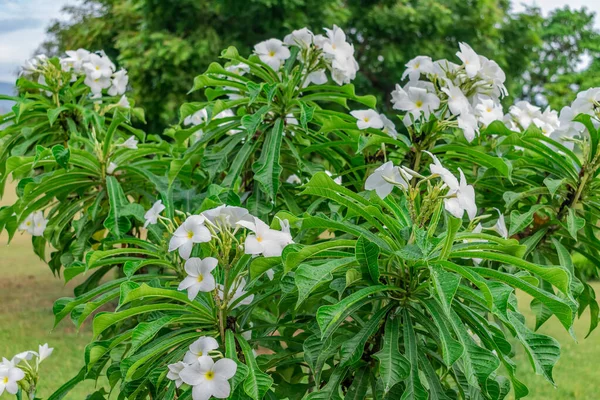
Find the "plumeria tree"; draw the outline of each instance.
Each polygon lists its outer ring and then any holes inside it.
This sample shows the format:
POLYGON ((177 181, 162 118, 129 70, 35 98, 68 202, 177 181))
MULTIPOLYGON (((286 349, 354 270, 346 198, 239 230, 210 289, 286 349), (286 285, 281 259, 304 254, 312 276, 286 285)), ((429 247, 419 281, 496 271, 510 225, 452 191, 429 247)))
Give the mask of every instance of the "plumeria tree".
MULTIPOLYGON (((504 73, 494 61, 478 55, 469 45, 461 42, 455 60, 434 60, 424 55, 411 60, 391 96, 395 116, 379 113, 374 96, 357 96, 351 83, 358 71, 354 48, 341 28, 334 26, 317 35, 305 28, 257 44, 247 58, 231 46, 193 82, 192 91, 202 91, 207 101, 182 104, 179 123, 159 135, 133 128, 132 120, 143 122, 143 112, 126 100, 127 71, 117 70, 103 52, 71 51, 63 58, 35 58, 26 64, 12 112, 3 117, 1 167, 3 184, 10 176, 17 180, 17 202, 0 210, 0 224, 12 237, 18 230, 31 235, 34 249, 43 260, 48 242, 53 249, 47 263, 67 281, 81 276, 73 297, 58 299, 53 308, 57 324, 68 317, 78 326, 91 319, 94 338, 82 353, 83 369, 49 398, 59 400, 83 379, 97 380, 99 388, 91 395, 100 400, 116 392, 119 399, 443 399, 505 399, 511 390, 518 399, 528 394, 514 362, 515 345, 525 348, 533 369, 554 384, 552 370, 561 352, 558 341, 535 330, 552 317, 571 333, 574 319, 589 307, 592 331, 598 323, 598 308, 592 288, 571 258, 575 253, 598 265, 597 204, 600 90, 590 89, 559 113, 519 101, 505 113, 499 101, 507 95, 504 73), (529 329, 515 293, 518 289, 532 296, 537 328, 529 329)), ((13 361, 0 367, 8 393, 33 399, 28 376, 30 366, 13 361)))

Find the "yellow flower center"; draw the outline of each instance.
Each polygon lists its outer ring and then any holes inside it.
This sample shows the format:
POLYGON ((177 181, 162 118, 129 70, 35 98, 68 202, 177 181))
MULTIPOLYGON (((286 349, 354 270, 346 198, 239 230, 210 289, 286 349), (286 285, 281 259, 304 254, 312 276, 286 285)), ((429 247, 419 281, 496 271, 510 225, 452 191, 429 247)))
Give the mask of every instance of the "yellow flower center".
POLYGON ((203 352, 201 351, 199 351, 198 354, 199 357, 203 356, 203 352))
POLYGON ((263 238, 259 236, 257 236, 256 239, 259 243, 263 241, 263 238))
POLYGON ((334 44, 332 44, 332 49, 336 50, 334 49, 336 49, 336 45, 334 44))
POLYGON ((3 379, 3 383, 6 384, 8 384, 9 380, 8 377, 4 377, 3 379))
POLYGON ((365 117, 364 120, 364 122, 369 122, 370 118, 369 117, 365 117))
POLYGON ((213 380, 214 378, 214 372, 212 371, 208 371, 205 375, 205 379, 208 380, 213 380))
POLYGON ((194 235, 195 234, 191 231, 190 230, 187 234, 188 239, 192 239, 194 235))
POLYGON ((27 226, 31 226, 32 222, 31 221, 27 221, 26 224, 27 226))
POLYGON ((204 279, 203 275, 201 274, 199 274, 197 278, 197 282, 199 283, 203 281, 204 279))
POLYGON ((269 54, 270 57, 274 57, 276 53, 274 51, 270 51, 269 54))
POLYGON ((417 108, 421 108, 423 104, 424 103, 420 100, 417 100, 415 104, 417 108))
POLYGON ((418 69, 420 67, 420 63, 416 63, 415 65, 415 69, 418 69))
POLYGON ((486 110, 488 112, 492 112, 492 110, 489 106, 486 110))

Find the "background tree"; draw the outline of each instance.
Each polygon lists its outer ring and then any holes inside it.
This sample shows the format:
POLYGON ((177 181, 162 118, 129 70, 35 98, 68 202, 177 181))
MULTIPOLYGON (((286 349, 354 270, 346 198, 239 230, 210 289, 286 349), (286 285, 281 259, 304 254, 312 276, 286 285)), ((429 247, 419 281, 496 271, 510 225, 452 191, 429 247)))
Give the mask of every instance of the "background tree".
POLYGON ((434 58, 453 58, 457 42, 466 41, 481 54, 496 60, 507 74, 507 82, 511 82, 509 104, 516 98, 523 97, 544 102, 538 93, 544 94, 553 106, 561 105, 561 97, 566 103, 580 88, 592 86, 595 64, 586 71, 577 71, 578 60, 584 52, 593 56, 600 45, 598 35, 593 29, 593 14, 586 11, 558 10, 544 20, 539 9, 531 8, 522 13, 511 13, 509 0, 449 0, 442 2, 435 0, 256 0, 244 2, 233 0, 216 1, 180 0, 176 4, 163 0, 85 0, 81 5, 65 8, 71 18, 54 24, 49 30, 50 37, 44 45, 44 51, 54 54, 74 48, 104 49, 108 55, 128 70, 137 104, 145 108, 150 131, 155 132, 172 122, 179 104, 195 99, 187 94, 194 76, 203 71, 225 46, 234 44, 243 55, 251 52, 254 44, 271 37, 282 37, 292 30, 305 26, 317 32, 322 26, 341 25, 354 43, 360 68, 359 75, 355 83, 359 92, 389 94, 400 80, 405 62, 420 54, 428 54, 434 58), (523 75, 531 75, 532 85, 524 86, 523 75), (566 82, 577 82, 577 88, 571 88, 566 82), (557 79, 558 74, 565 74, 565 78, 557 79))

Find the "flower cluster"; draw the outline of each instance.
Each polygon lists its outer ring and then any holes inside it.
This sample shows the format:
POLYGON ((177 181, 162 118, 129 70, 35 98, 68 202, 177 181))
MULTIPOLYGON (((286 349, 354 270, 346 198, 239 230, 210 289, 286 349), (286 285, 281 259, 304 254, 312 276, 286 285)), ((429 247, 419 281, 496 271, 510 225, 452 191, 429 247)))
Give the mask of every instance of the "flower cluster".
POLYGON ((278 71, 291 54, 289 47, 296 46, 300 48, 299 59, 306 63, 307 74, 304 86, 311 83, 318 84, 323 84, 327 82, 326 69, 330 72, 332 80, 339 85, 347 84, 354 80, 359 67, 355 59, 353 45, 347 42, 346 35, 342 29, 335 25, 332 29, 324 28, 325 35, 315 34, 306 28, 295 30, 286 36, 283 41, 276 39, 271 39, 255 44, 254 51, 259 57, 261 61, 278 71))
MULTIPOLYGON (((116 70, 116 66, 103 51, 93 52, 83 49, 65 51, 67 55, 58 59, 62 70, 63 71, 71 74, 70 81, 74 82, 82 78, 85 85, 89 87, 93 99, 99 102, 103 94, 114 97, 121 96, 118 105, 122 107, 129 108, 130 104, 125 94, 129 79, 126 69, 116 70)), ((48 58, 43 55, 38 55, 24 63, 22 67, 21 76, 25 76, 31 78, 37 74, 37 82, 46 86, 45 70, 48 65, 48 58)), ((46 91, 47 96, 52 94, 46 91)))
POLYGON ((213 397, 222 399, 230 397, 231 387, 228 380, 234 376, 237 370, 237 365, 235 361, 227 358, 221 358, 215 362, 209 353, 216 352, 219 347, 218 343, 214 338, 207 336, 203 336, 198 339, 189 346, 189 350, 185 355, 183 361, 168 365, 168 370, 167 378, 175 382, 176 386, 180 387, 183 383, 192 386, 192 396, 193 400, 207 400, 213 397))
POLYGON ((48 344, 38 346, 38 351, 27 351, 17 354, 9 360, 3 357, 0 363, 0 396, 5 392, 15 395, 19 390, 19 386, 25 389, 27 393, 35 394, 35 388, 38 378, 38 372, 40 363, 52 354, 54 348, 49 348, 48 344), (35 362, 31 361, 35 358, 35 362))
POLYGON ((460 65, 444 59, 435 61, 426 56, 419 56, 407 63, 403 78, 408 77, 409 81, 405 86, 396 85, 396 89, 392 93, 392 103, 394 109, 406 112, 403 122, 408 126, 420 118, 428 119, 431 114, 435 114, 438 118, 456 119, 456 126, 464 131, 465 138, 469 141, 473 141, 481 126, 487 126, 494 121, 503 119, 503 111, 499 100, 508 94, 504 85, 505 75, 496 62, 478 54, 465 43, 460 43, 460 51, 455 54, 462 61, 460 65))
POLYGON ((44 217, 43 211, 37 211, 26 217, 26 219, 19 225, 18 229, 22 231, 27 232, 33 236, 42 236, 45 230, 49 220, 44 217))
POLYGON ((350 114, 357 119, 357 125, 358 129, 362 130, 370 128, 376 129, 380 129, 389 136, 395 139, 399 136, 398 135, 394 123, 388 118, 383 114, 379 114, 377 111, 369 109, 370 110, 356 110, 351 112, 350 114))
POLYGON ((511 106, 508 113, 504 117, 503 121, 508 128, 515 131, 523 131, 529 128, 532 124, 539 128, 545 135, 549 136, 561 126, 557 112, 548 107, 542 112, 540 107, 535 106, 526 101, 519 101, 511 106))

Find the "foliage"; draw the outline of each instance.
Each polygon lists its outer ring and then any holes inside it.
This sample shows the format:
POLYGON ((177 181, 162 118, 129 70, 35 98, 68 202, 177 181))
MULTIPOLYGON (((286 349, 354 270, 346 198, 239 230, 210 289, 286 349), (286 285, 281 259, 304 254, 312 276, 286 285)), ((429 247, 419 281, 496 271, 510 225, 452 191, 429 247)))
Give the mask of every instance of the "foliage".
POLYGON ((405 86, 397 85, 391 96, 401 127, 376 111, 376 97, 356 95, 353 84, 358 53, 336 25, 323 36, 299 29, 281 40, 260 42, 248 58, 231 46, 194 81, 192 91, 202 91, 206 100, 182 104, 178 122, 159 137, 131 127, 130 120, 144 116, 89 80, 95 73, 86 54, 81 77, 67 60, 55 58, 34 65, 31 74, 18 80, 20 92, 12 111, 1 120, 10 123, 1 133, 3 179, 18 178, 18 201, 0 211, 0 225, 12 236, 18 228, 31 233, 35 252, 43 258, 46 240, 54 249, 48 264, 67 281, 82 274, 87 277, 71 298, 58 298, 53 309, 57 324, 68 317, 78 326, 92 319, 94 340, 85 348, 82 371, 49 398, 61 399, 82 380, 98 380, 101 386, 90 398, 105 399, 108 387, 121 399, 300 398, 504 399, 512 388, 517 399, 528 395, 515 364, 513 342, 524 347, 535 371, 554 385, 552 370, 561 352, 557 340, 528 328, 517 304, 516 289, 532 295, 537 328, 554 316, 568 332, 578 314, 590 309, 592 332, 599 320, 594 291, 571 260, 577 253, 598 265, 598 181, 600 133, 597 128, 600 89, 580 93, 571 114, 540 110, 519 102, 505 116, 499 101, 506 96, 505 74, 495 61, 481 56, 462 42, 455 62, 420 56, 407 63, 405 86))

